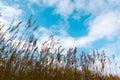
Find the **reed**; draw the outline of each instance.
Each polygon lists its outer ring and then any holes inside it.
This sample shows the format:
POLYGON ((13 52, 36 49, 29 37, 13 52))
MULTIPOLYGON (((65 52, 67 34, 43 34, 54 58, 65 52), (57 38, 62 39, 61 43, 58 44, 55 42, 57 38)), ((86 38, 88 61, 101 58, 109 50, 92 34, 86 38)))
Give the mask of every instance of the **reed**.
POLYGON ((107 59, 105 53, 98 53, 97 51, 93 51, 92 54, 88 54, 84 52, 81 52, 79 56, 76 56, 77 52, 77 48, 71 48, 65 53, 68 55, 63 55, 62 53, 65 49, 60 46, 54 41, 54 37, 51 35, 49 39, 41 44, 42 45, 41 50, 36 44, 39 42, 35 38, 33 34, 27 35, 31 37, 29 37, 25 38, 25 34, 29 32, 30 29, 33 25, 32 21, 32 17, 30 17, 27 22, 25 30, 23 30, 22 34, 19 36, 18 37, 19 33, 18 32, 20 27, 22 23, 22 21, 21 21, 15 26, 10 26, 6 31, 2 31, 5 26, 0 23, 0 80, 120 80, 120 77, 116 75, 116 76, 111 74, 107 75, 103 75, 102 73, 104 72, 106 61, 107 59), (96 60, 99 60, 102 66, 103 67, 96 67, 95 64, 96 60), (6 33, 12 34, 11 35, 7 40, 6 36, 6 33), (55 47, 57 45, 59 46, 56 50, 55 47), (24 38, 25 42, 22 42, 24 38), (15 42, 18 40, 19 40, 19 42, 15 42))

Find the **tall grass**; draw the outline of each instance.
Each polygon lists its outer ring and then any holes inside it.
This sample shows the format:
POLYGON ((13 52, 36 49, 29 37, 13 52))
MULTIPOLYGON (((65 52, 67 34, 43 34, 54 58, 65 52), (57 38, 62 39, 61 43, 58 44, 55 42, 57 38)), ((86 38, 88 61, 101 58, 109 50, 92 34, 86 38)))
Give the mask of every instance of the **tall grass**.
POLYGON ((42 46, 40 49, 37 45, 38 41, 35 38, 33 34, 28 35, 26 35, 30 37, 25 37, 26 33, 28 33, 33 25, 32 20, 32 18, 30 17, 25 27, 26 27, 21 33, 21 35, 20 36, 18 32, 22 23, 22 21, 20 22, 15 26, 13 26, 7 27, 7 30, 3 30, 5 26, 1 22, 0 25, 0 80, 120 80, 120 77, 112 75, 113 74, 106 75, 102 75, 102 72, 104 72, 105 66, 106 57, 104 51, 103 53, 99 53, 94 51, 93 52, 92 54, 87 54, 84 52, 80 52, 82 53, 78 56, 76 55, 77 51, 77 48, 71 48, 65 53, 68 55, 64 55, 61 53, 65 50, 60 45, 56 50, 55 46, 58 44, 54 40, 53 36, 49 36, 51 37, 46 41, 41 44, 42 46), (101 64, 101 67, 95 67, 95 61, 98 60, 99 60, 101 64), (6 38, 6 35, 10 33, 9 38, 6 38), (25 42, 22 41, 25 40, 25 42), (18 41, 20 42, 15 42, 18 41))

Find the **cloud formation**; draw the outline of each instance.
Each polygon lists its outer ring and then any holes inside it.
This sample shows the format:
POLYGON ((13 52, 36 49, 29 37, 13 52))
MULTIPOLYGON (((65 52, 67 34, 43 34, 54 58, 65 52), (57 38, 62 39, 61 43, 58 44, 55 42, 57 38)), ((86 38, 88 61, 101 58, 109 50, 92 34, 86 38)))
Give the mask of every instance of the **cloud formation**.
MULTIPOLYGON (((57 14, 62 16, 64 19, 68 19, 72 14, 73 18, 74 19, 81 19, 79 18, 83 15, 87 15, 89 14, 91 15, 89 20, 85 23, 88 24, 88 34, 82 37, 75 38, 71 36, 68 34, 63 30, 61 31, 58 31, 62 33, 62 31, 66 33, 68 35, 61 34, 63 35, 54 35, 60 40, 63 45, 63 46, 68 48, 74 46, 76 46, 80 48, 89 46, 96 41, 101 39, 105 39, 109 41, 110 40, 114 40, 114 38, 119 36, 120 32, 120 26, 119 28, 120 22, 120 14, 119 16, 120 10, 120 0, 98 0, 100 1, 96 0, 92 1, 93 0, 87 0, 89 1, 83 0, 50 0, 51 1, 45 0, 40 1, 38 0, 31 0, 35 3, 39 4, 40 7, 45 7, 43 8, 50 7, 54 7, 53 14, 57 14), (75 10, 77 14, 74 14, 74 12, 75 10), (70 45, 65 45, 68 44, 70 45), (75 18, 74 17, 75 15, 75 18)), ((60 25, 56 25, 54 26, 58 26, 60 25)), ((45 30, 49 31, 48 29, 45 30)))

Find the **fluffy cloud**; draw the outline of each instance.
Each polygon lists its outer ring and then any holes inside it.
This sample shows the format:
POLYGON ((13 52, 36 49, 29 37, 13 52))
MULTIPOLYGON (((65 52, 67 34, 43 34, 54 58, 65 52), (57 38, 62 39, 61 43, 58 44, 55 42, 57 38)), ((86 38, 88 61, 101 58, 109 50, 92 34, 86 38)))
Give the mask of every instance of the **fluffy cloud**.
POLYGON ((57 14, 61 14, 64 18, 66 18, 72 14, 74 10, 74 4, 69 0, 62 0, 58 2, 60 3, 56 5, 56 8, 54 12, 57 14))
POLYGON ((89 29, 90 29, 89 35, 93 36, 102 37, 113 37, 114 35, 118 35, 120 28, 119 24, 120 26, 120 16, 119 12, 113 11, 115 12, 110 12, 103 14, 102 14, 98 16, 92 21, 91 21, 89 29))
POLYGON ((75 8, 75 10, 79 12, 79 11, 83 11, 85 15, 86 14, 90 14, 93 13, 91 14, 97 13, 105 10, 106 9, 107 9, 107 6, 105 0, 98 0, 100 1, 96 0, 92 1, 94 0, 87 0, 89 1, 83 0, 75 0, 74 4, 75 8), (104 10, 103 10, 103 9, 104 9, 104 10))
POLYGON ((2 2, 0 2, 0 12, 2 16, 0 17, 0 21, 8 25, 9 24, 10 24, 14 16, 15 18, 16 16, 15 20, 18 20, 19 18, 19 16, 21 16, 23 12, 24 11, 17 6, 18 5, 12 6, 7 5, 2 2))
POLYGON ((51 6, 49 7, 56 6, 58 4, 59 0, 52 0, 50 1, 46 0, 42 0, 41 3, 47 6, 51 6))

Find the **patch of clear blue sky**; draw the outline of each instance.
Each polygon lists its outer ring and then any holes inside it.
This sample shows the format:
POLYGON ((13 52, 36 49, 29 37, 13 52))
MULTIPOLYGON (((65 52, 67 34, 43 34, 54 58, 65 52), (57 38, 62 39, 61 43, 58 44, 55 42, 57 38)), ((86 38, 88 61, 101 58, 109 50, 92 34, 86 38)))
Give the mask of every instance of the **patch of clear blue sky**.
POLYGON ((97 49, 104 47, 102 46, 109 43, 113 41, 108 42, 105 38, 104 39, 100 39, 95 41, 94 42, 92 45, 93 46, 97 46, 93 48, 97 49))
POLYGON ((41 11, 36 12, 34 16, 34 17, 37 21, 37 25, 38 24, 47 28, 49 28, 53 25, 57 25, 55 24, 60 23, 58 22, 62 20, 61 16, 53 14, 53 12, 54 8, 47 8, 41 11))
POLYGON ((91 16, 89 15, 83 15, 85 16, 80 16, 82 17, 78 20, 74 19, 71 17, 68 19, 69 25, 69 27, 68 34, 72 36, 72 37, 76 37, 85 36, 88 32, 88 27, 86 23, 86 20, 91 16))

